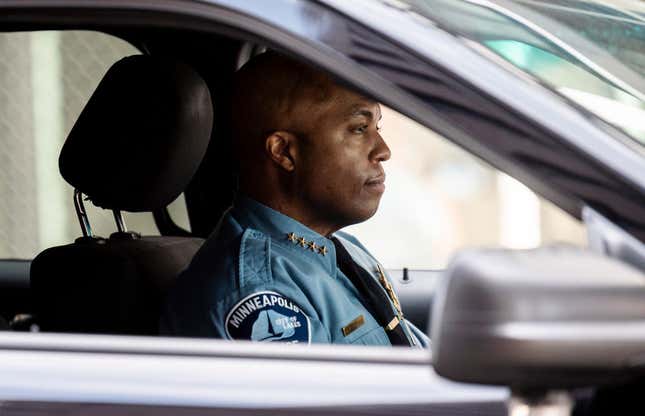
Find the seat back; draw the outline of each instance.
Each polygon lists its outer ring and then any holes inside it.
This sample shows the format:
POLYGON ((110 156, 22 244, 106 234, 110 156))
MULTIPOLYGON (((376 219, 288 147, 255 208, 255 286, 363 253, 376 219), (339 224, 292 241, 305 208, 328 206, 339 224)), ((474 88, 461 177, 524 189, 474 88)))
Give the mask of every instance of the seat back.
POLYGON ((135 240, 105 240, 99 243, 86 240, 63 246, 50 248, 37 255, 32 264, 31 279, 38 324, 43 331, 148 335, 156 334, 162 299, 170 283, 188 263, 201 245, 202 240, 182 237, 142 237, 135 240))
POLYGON ((156 334, 161 304, 165 291, 183 268, 187 265, 204 240, 190 237, 141 237, 138 233, 127 230, 120 211, 144 212, 163 208, 180 195, 196 171, 206 151, 212 129, 213 113, 210 94, 204 81, 189 67, 180 63, 148 56, 132 56, 115 63, 106 74, 82 112, 64 144, 59 160, 61 174, 76 190, 74 203, 84 235, 71 244, 49 248, 38 255, 32 262, 30 278, 38 324, 43 331, 133 334, 156 334), (96 206, 114 211, 118 231, 104 239, 93 234, 83 204, 83 195, 96 206))

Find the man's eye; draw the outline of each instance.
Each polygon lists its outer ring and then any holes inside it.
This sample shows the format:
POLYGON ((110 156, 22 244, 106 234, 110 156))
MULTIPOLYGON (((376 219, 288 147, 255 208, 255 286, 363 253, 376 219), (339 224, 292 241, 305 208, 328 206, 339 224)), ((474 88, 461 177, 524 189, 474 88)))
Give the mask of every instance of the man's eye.
POLYGON ((353 129, 353 132, 359 134, 365 133, 367 131, 368 127, 368 125, 363 125, 358 127, 357 127, 353 129))

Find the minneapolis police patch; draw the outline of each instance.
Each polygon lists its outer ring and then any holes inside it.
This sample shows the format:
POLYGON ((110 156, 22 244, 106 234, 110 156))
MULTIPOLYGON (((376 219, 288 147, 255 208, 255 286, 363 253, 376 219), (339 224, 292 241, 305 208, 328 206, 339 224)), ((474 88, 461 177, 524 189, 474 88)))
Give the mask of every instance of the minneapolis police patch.
POLYGON ((227 335, 232 339, 266 342, 277 341, 291 343, 310 343, 310 324, 309 319, 299 307, 289 299, 278 293, 270 291, 262 291, 251 294, 236 304, 226 316, 226 327, 227 335))

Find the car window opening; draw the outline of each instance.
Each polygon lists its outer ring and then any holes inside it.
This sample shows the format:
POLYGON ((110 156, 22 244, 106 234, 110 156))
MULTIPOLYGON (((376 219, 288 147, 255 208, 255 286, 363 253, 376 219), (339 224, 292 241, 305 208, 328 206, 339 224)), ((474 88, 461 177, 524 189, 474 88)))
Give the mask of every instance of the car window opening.
MULTIPOLYGON (((177 274, 186 267, 204 240, 191 236, 190 230, 206 237, 218 222, 211 212, 223 212, 231 203, 236 177, 214 147, 209 148, 190 186, 182 186, 180 197, 156 195, 154 181, 161 173, 154 174, 145 187, 147 192, 123 199, 125 175, 120 179, 109 172, 96 172, 96 163, 115 149, 111 147, 101 148, 99 143, 83 144, 84 137, 101 137, 110 126, 101 120, 101 108, 125 103, 113 93, 133 81, 127 79, 134 73, 170 63, 173 73, 208 72, 197 63, 183 67, 186 60, 158 59, 143 55, 121 40, 105 40, 93 32, 44 32, 21 35, 37 54, 46 52, 45 45, 60 49, 58 73, 34 74, 32 82, 47 82, 59 91, 53 95, 36 84, 33 105, 37 114, 55 107, 58 120, 35 117, 35 144, 49 149, 36 152, 37 173, 48 166, 35 180, 39 200, 56 201, 58 205, 42 212, 34 223, 40 227, 39 240, 31 242, 28 249, 15 247, 7 255, 28 258, 41 251, 31 265, 31 286, 27 285, 33 305, 11 307, 2 314, 12 329, 70 332, 156 335, 161 294, 169 290, 177 274), (105 54, 90 59, 102 62, 80 96, 71 101, 79 85, 73 77, 74 71, 66 71, 72 47, 80 49, 97 39, 106 43, 105 54), (67 157, 61 157, 61 168, 79 192, 77 201, 81 223, 92 224, 79 239, 78 221, 72 210, 71 188, 51 172, 65 135, 75 125, 67 157), (127 56, 120 65, 141 61, 128 75, 115 75, 100 82, 114 82, 108 93, 92 92, 112 64, 127 56), (207 195, 209 174, 227 177, 221 195, 207 195), (138 275, 148 296, 135 297, 131 275, 138 275), (132 303, 125 315, 115 309, 111 297, 132 303), (53 147, 45 130, 53 126, 59 140, 53 147), (93 181, 103 181, 100 189, 87 180, 87 171, 92 171, 93 181), (168 237, 157 236, 155 221, 168 237), (84 186, 93 201, 83 200, 84 186), (91 287, 86 285, 88 270, 92 275, 91 287), (118 292, 130 286, 132 294, 118 292), (163 198, 161 206, 149 201, 163 198), (86 152, 94 155, 90 160, 83 156, 86 152), (95 202, 107 209, 94 208, 95 202)), ((374 129, 393 151, 394 157, 383 156, 388 187, 375 217, 346 229, 365 243, 387 271, 392 288, 383 292, 395 305, 400 301, 391 293, 398 292, 407 318, 419 328, 428 328, 428 310, 439 273, 457 249, 466 245, 495 244, 511 247, 533 247, 550 241, 565 239, 582 245, 585 237, 581 228, 520 184, 473 157, 429 129, 382 105, 376 107, 383 118, 374 129)), ((230 58, 236 68, 267 50, 263 45, 245 43, 230 58)), ((137 148, 124 143, 116 148, 133 162, 121 166, 136 166, 135 160, 142 160, 153 144, 137 148)), ((347 337, 361 333, 372 324, 361 314, 344 327, 347 337)), ((281 323, 283 332, 276 332, 269 319, 265 337, 299 337, 288 320, 281 323)), ((224 112, 214 112, 214 138, 225 141, 227 127, 224 112)), ((229 98, 209 79, 208 89, 220 106, 229 98)), ((306 240, 307 248, 323 258, 333 245, 312 245, 313 240, 306 240)), ((138 117, 142 117, 141 109, 159 104, 163 99, 142 96, 138 117)), ((371 128, 369 123, 350 130, 355 136, 371 128)), ((133 171, 127 175, 138 178, 142 173, 133 171)), ((218 68, 230 78, 233 72, 218 68)), ((163 185, 157 193, 168 192, 163 185)), ((84 51, 75 59, 82 61, 84 51)), ((382 178, 374 178, 375 187, 382 178)))

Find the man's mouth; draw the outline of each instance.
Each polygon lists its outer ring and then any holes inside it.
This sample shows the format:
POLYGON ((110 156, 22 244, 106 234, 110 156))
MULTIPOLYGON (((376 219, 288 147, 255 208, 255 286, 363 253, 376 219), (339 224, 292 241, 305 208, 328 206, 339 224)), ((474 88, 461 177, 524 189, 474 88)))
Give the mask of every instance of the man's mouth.
POLYGON ((367 189, 373 192, 379 193, 383 193, 385 189, 385 181, 386 177, 384 173, 377 176, 371 178, 366 181, 365 185, 367 189))

